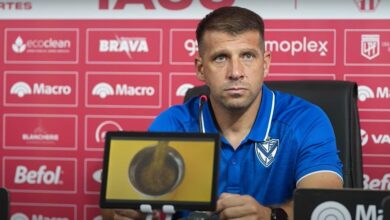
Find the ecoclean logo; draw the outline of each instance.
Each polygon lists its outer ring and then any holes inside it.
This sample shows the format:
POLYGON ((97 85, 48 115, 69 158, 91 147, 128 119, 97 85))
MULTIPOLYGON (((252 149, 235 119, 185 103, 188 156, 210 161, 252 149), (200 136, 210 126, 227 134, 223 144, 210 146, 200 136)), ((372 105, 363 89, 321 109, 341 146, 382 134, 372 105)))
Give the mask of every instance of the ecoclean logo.
POLYGON ((24 45, 23 39, 19 36, 18 36, 15 41, 12 45, 12 48, 15 53, 23 53, 26 49, 27 47, 25 43, 24 45))
POLYGON ((368 100, 369 99, 390 99, 390 94, 389 87, 379 87, 379 86, 374 89, 371 88, 371 87, 364 85, 359 85, 358 88, 358 97, 361 102, 364 102, 368 100))
POLYGON ((127 64, 131 63, 142 64, 146 64, 150 63, 161 64, 162 60, 162 29, 97 29, 91 28, 93 29, 87 29, 87 63, 119 63, 127 64))
POLYGON ((271 29, 267 31, 267 39, 265 43, 266 50, 272 51, 273 57, 273 63, 277 65, 298 64, 303 64, 312 65, 316 64, 333 65, 335 62, 335 30, 323 30, 279 29, 271 29))
POLYGON ((7 28, 5 31, 5 40, 6 44, 5 61, 7 63, 78 63, 79 34, 79 30, 74 28, 7 28))
POLYGON ((55 39, 51 38, 43 39, 28 39, 25 43, 21 36, 18 36, 12 45, 12 48, 15 53, 22 53, 26 52, 31 53, 68 53, 71 47, 72 47, 71 42, 71 40, 67 39, 55 39))

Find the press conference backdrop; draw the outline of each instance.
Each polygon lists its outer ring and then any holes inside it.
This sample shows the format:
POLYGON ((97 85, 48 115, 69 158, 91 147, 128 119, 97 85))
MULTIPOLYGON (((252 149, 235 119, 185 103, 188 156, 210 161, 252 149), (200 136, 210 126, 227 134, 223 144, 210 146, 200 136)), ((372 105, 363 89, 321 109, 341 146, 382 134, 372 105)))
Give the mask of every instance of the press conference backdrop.
POLYGON ((145 130, 158 113, 170 106, 181 102, 186 89, 201 84, 195 79, 193 63, 197 48, 194 32, 198 20, 213 9, 221 6, 232 5, 248 7, 262 15, 266 23, 266 49, 272 51, 272 67, 267 80, 323 79, 356 81, 359 85, 359 111, 361 119, 364 167, 364 187, 368 189, 390 189, 390 15, 390 2, 383 0, 346 0, 342 1, 298 0, 273 1, 225 0, 169 0, 137 1, 115 0, 28 0, 22 1, 6 0, 0 2, 1 56, 0 60, 1 112, 0 183, 11 191, 11 217, 22 219, 99 219, 98 197, 100 184, 104 135, 107 130, 145 130))

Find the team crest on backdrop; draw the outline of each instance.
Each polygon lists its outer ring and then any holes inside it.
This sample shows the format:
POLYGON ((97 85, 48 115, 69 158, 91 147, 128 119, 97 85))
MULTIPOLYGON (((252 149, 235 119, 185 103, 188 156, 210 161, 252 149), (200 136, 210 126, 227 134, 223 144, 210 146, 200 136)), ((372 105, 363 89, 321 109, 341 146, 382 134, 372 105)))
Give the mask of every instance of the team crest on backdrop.
POLYGON ((379 48, 380 40, 380 36, 377 34, 371 34, 369 35, 362 35, 361 38, 361 55, 370 60, 371 60, 379 56, 380 52, 380 46, 379 48))
POLYGON ((273 139, 268 137, 265 141, 257 142, 255 144, 255 152, 259 160, 265 167, 269 167, 273 162, 277 152, 279 145, 279 139, 273 139))

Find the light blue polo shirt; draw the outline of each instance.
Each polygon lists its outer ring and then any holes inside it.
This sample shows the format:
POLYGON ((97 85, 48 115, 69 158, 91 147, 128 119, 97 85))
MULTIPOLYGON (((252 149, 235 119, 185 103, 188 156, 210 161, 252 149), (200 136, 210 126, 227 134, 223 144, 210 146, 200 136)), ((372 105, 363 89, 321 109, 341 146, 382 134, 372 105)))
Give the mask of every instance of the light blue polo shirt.
MULTIPOLYGON (((276 91, 272 91, 263 84, 261 104, 254 124, 250 132, 235 151, 225 138, 221 136, 221 152, 219 170, 218 194, 226 192, 244 195, 250 195, 263 205, 280 204, 292 199, 294 189, 299 181, 306 176, 318 172, 332 172, 338 174, 342 180, 342 164, 338 156, 333 128, 325 113, 318 107, 298 97, 276 91)), ((161 113, 153 122, 148 131, 187 132, 199 132, 199 126, 198 114, 199 110, 199 98, 195 97, 181 105, 173 106, 161 113)), ((206 133, 219 133, 210 105, 206 103, 203 107, 203 122, 206 133)))

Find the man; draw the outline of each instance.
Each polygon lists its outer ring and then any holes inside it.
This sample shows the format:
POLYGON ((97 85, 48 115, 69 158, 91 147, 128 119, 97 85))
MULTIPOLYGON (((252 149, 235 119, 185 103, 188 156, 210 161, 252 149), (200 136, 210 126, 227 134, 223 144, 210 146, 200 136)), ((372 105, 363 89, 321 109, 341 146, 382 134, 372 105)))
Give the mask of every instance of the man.
POLYGON ((263 18, 250 10, 238 7, 223 7, 212 12, 200 21, 196 33, 199 49, 199 57, 195 58, 196 77, 210 87, 209 101, 203 107, 200 97, 193 98, 184 104, 172 107, 160 114, 150 126, 149 131, 196 132, 200 130, 206 133, 221 133, 221 154, 217 209, 220 219, 246 218, 261 219, 293 219, 293 204, 292 199, 294 188, 342 188, 342 166, 337 154, 335 139, 331 124, 323 111, 317 107, 299 98, 268 89, 262 82, 270 70, 271 53, 265 50, 263 18))

